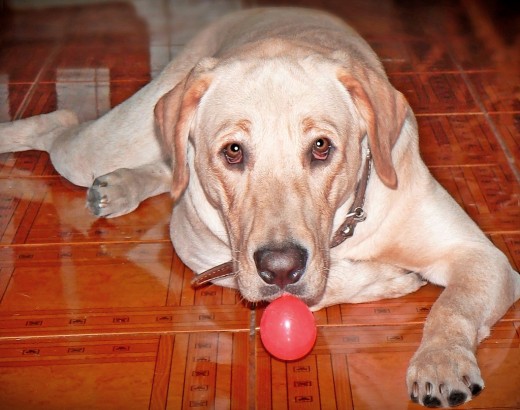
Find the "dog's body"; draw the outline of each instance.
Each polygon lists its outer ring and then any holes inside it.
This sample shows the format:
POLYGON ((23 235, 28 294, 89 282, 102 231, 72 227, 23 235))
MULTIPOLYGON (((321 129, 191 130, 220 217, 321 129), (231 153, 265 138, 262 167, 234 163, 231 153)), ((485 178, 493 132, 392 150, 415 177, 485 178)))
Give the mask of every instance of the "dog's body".
POLYGON ((247 300, 271 300, 288 291, 304 299, 314 309, 345 302, 361 302, 403 295, 417 290, 427 280, 446 287, 427 319, 421 346, 410 363, 407 380, 411 398, 428 406, 461 404, 484 387, 474 354, 478 343, 520 295, 520 279, 507 260, 431 176, 419 155, 415 117, 403 96, 391 87, 375 54, 355 32, 339 20, 324 13, 293 9, 259 9, 239 12, 219 20, 194 39, 157 79, 97 121, 78 125, 73 113, 61 111, 0 126, 0 152, 40 149, 48 151, 57 171, 74 183, 89 188, 88 205, 97 216, 113 217, 127 213, 148 197, 171 190, 176 201, 171 220, 171 237, 177 253, 196 274, 233 259, 235 275, 217 283, 238 288, 247 300), (330 241, 358 196, 362 194, 367 219, 357 225, 354 236, 330 249, 330 241), (373 169, 365 193, 355 189, 366 165, 368 148, 372 151, 373 169))

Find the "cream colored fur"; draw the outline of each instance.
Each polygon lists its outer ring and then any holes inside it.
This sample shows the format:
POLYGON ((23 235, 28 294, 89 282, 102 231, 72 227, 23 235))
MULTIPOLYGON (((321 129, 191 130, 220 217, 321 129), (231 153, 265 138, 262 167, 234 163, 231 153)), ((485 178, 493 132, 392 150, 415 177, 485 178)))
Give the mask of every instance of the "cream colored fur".
POLYGON ((88 206, 98 216, 113 217, 133 211, 145 198, 170 190, 176 201, 171 220, 171 238, 178 255, 196 273, 233 259, 236 275, 218 283, 238 288, 249 301, 272 300, 286 290, 302 298, 315 310, 338 303, 356 303, 399 296, 415 291, 427 281, 446 287, 426 321, 423 340, 408 369, 407 384, 412 399, 426 405, 455 405, 470 399, 484 386, 475 357, 477 344, 520 295, 520 279, 507 260, 432 177, 419 156, 416 120, 404 97, 391 86, 376 55, 356 33, 338 19, 320 12, 291 9, 262 9, 237 12, 214 23, 193 40, 157 79, 97 121, 78 125, 73 113, 62 111, 0 125, 0 152, 40 149, 48 151, 57 171, 74 183, 89 188, 88 206), (308 256, 302 279, 282 289, 259 277, 254 256, 260 248, 288 246, 297 243, 308 256), (349 211, 367 147, 373 152, 373 171, 367 188, 365 210, 369 218, 357 226, 354 236, 331 250, 330 239, 349 211), (311 160, 313 142, 325 137, 333 146, 326 161, 311 160), (239 166, 227 163, 223 151, 235 142, 245 153, 239 166))

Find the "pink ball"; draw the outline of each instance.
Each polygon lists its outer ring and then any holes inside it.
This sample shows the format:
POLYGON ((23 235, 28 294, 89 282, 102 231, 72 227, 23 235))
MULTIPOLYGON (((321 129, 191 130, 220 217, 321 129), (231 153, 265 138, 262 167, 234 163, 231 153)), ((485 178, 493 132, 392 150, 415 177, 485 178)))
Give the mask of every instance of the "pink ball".
POLYGON ((317 332, 314 316, 304 302, 293 296, 288 294, 280 297, 269 304, 265 310, 261 319, 260 328, 260 334, 263 345, 269 353, 279 359, 288 361, 300 359, 309 353, 315 344, 317 332))

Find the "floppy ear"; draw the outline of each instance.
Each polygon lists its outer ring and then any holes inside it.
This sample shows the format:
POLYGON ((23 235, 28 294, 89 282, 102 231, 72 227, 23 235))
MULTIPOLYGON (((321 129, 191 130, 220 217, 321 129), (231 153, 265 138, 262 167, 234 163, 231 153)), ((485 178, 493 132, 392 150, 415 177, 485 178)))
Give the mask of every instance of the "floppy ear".
POLYGON ((343 68, 338 72, 338 78, 351 95, 359 113, 366 124, 368 140, 374 161, 376 172, 385 185, 395 190, 398 184, 397 177, 392 160, 391 151, 400 133, 408 111, 409 106, 405 98, 401 93, 394 89, 385 76, 364 68, 358 68, 354 74, 343 68))
POLYGON ((171 191, 172 198, 175 202, 183 193, 189 183, 189 172, 187 156, 188 142, 192 121, 195 115, 199 102, 211 83, 211 76, 208 72, 209 66, 207 61, 198 64, 189 74, 170 91, 160 98, 155 107, 154 111, 156 123, 164 146, 171 155, 173 174, 173 183, 171 191))

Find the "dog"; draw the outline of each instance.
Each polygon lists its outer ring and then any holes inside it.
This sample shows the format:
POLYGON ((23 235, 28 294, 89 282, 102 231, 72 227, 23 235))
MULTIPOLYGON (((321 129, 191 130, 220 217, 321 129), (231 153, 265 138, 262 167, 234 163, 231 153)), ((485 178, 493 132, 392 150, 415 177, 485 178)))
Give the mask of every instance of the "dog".
POLYGON ((48 151, 56 171, 76 185, 88 187, 87 206, 98 217, 112 218, 132 211, 146 198, 170 191, 175 201, 171 219, 171 238, 177 254, 192 271, 220 285, 238 288, 244 298, 252 302, 272 300, 287 292, 296 295, 315 310, 339 303, 357 303, 397 297, 416 291, 427 281, 445 287, 426 320, 422 342, 410 363, 406 378, 411 399, 427 407, 456 406, 478 394, 484 386, 475 355, 477 344, 489 334, 490 328, 520 296, 520 278, 505 258, 430 174, 419 154, 417 122, 404 96, 392 87, 377 56, 363 39, 340 19, 322 12, 288 8, 249 9, 223 17, 201 32, 160 75, 128 100, 93 122, 79 124, 74 112, 61 111, 4 124, 0 128, 0 152, 12 152, 33 149, 48 151))

